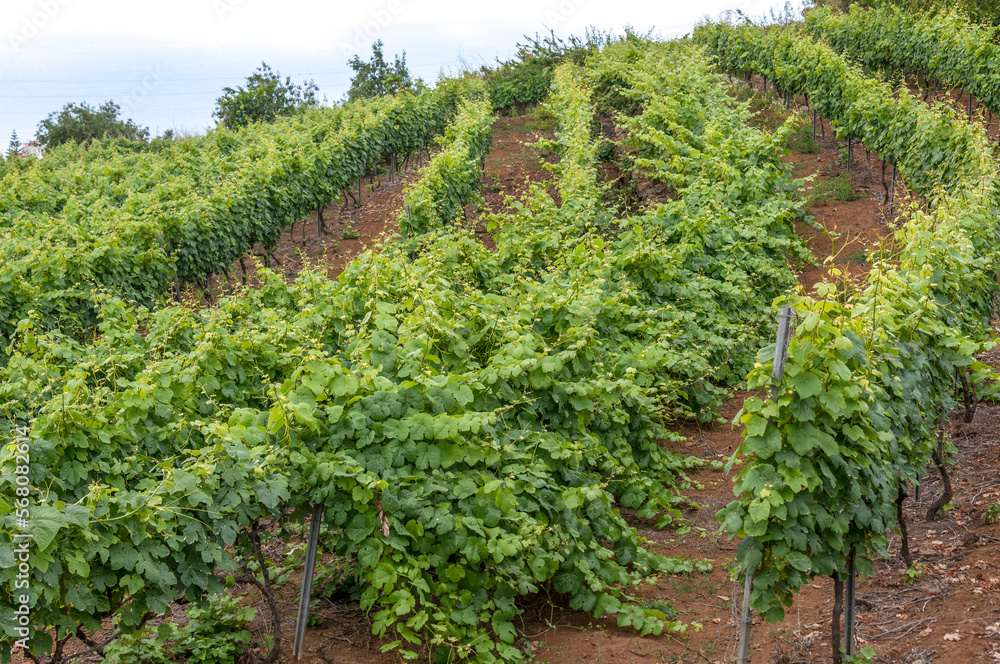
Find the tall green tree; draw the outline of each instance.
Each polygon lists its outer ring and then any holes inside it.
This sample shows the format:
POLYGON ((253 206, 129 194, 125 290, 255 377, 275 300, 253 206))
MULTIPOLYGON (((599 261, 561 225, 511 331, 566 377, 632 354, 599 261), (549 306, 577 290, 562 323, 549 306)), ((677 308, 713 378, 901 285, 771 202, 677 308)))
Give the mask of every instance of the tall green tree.
POLYGON ((415 91, 424 85, 419 78, 414 80, 407 68, 405 50, 401 56, 395 54, 392 66, 385 61, 383 50, 383 43, 380 39, 372 44, 372 59, 368 62, 362 61, 357 54, 347 63, 355 72, 348 94, 348 101, 383 96, 406 91, 415 91))
POLYGON ((259 122, 272 122, 282 116, 287 116, 301 109, 318 106, 319 102, 317 98, 318 88, 312 80, 307 81, 300 85, 294 84, 289 76, 283 83, 279 73, 271 69, 266 63, 262 62, 261 66, 247 78, 245 87, 232 88, 228 87, 223 89, 223 95, 217 99, 214 115, 218 120, 219 124, 229 129, 235 129, 259 122))
MULTIPOLYGON (((553 31, 546 35, 525 36, 526 44, 518 43, 518 53, 512 60, 500 61, 498 57, 496 66, 483 65, 481 72, 486 81, 494 107, 499 113, 521 112, 527 107, 543 101, 548 95, 555 67, 567 60, 581 66, 587 57, 613 42, 615 38, 611 31, 603 32, 593 28, 587 28, 583 38, 571 34, 568 39, 557 37, 553 31)), ((626 27, 624 39, 648 39, 649 35, 641 35, 626 27)))
POLYGON ((20 141, 17 134, 16 130, 13 130, 7 152, 7 157, 10 158, 14 157, 20 154, 20 141))
POLYGON ((121 119, 120 114, 120 107, 110 100, 95 108, 85 102, 80 104, 67 103, 61 111, 52 113, 39 124, 35 139, 39 143, 50 147, 71 141, 82 143, 109 138, 146 142, 149 138, 149 128, 140 126, 131 119, 121 119))

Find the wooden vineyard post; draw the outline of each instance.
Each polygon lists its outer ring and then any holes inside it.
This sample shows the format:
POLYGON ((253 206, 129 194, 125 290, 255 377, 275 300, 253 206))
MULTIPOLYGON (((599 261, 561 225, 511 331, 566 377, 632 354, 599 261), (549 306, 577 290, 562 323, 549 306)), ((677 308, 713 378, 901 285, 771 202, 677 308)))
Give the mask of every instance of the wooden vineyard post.
POLYGON ((856 585, 855 550, 853 545, 849 552, 847 562, 847 569, 848 575, 846 586, 844 646, 846 655, 851 658, 855 653, 856 641, 855 631, 856 603, 855 599, 856 585))
POLYGON ((889 196, 889 201, 890 215, 892 215, 894 210, 894 199, 896 186, 897 168, 896 164, 893 164, 893 167, 891 180, 889 196))
POLYGON ((771 401, 776 400, 783 377, 785 364, 787 359, 791 333, 791 322, 794 312, 791 306, 782 305, 779 315, 779 321, 772 374, 775 380, 771 390, 771 401))
POLYGON ((839 572, 835 572, 832 576, 834 587, 834 600, 831 624, 831 638, 830 642, 832 650, 832 660, 833 664, 842 664, 841 649, 841 623, 843 611, 843 582, 839 576, 839 572))
MULTIPOLYGON (((791 320, 794 314, 793 307, 784 304, 780 309, 772 375, 774 379, 769 400, 776 401, 779 392, 788 355, 788 350, 791 334, 791 320)), ((745 581, 740 620, 739 641, 737 655, 737 664, 747 664, 748 656, 752 616, 749 604, 755 574, 755 570, 747 569, 745 573, 745 581)))
POLYGON ((737 660, 737 664, 746 664, 748 660, 748 656, 750 633, 752 622, 752 615, 749 605, 755 570, 747 569, 745 572, 745 579, 744 591, 740 616, 740 623, 739 640, 737 660))
POLYGON ((293 662, 300 662, 304 643, 305 633, 308 617, 312 583, 315 567, 319 532, 325 509, 324 505, 317 504, 313 507, 306 559, 298 610, 293 647, 293 662))
MULTIPOLYGON (((172 258, 173 276, 173 296, 176 303, 181 303, 181 287, 180 287, 176 256, 173 255, 173 246, 172 241, 166 241, 164 249, 168 256, 172 258)), ((162 232, 157 235, 158 242, 163 246, 164 244, 164 238, 162 232)))

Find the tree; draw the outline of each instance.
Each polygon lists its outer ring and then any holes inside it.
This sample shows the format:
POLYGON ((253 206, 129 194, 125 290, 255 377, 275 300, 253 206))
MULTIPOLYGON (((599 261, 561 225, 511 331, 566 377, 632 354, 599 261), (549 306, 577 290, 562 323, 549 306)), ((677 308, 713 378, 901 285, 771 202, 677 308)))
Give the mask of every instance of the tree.
POLYGON ((286 116, 302 109, 318 106, 317 92, 319 87, 311 80, 301 85, 293 84, 290 76, 282 83, 279 73, 271 69, 266 63, 262 62, 261 67, 246 79, 246 86, 235 89, 228 87, 223 89, 223 95, 217 99, 214 115, 222 126, 232 130, 257 122, 272 122, 281 116, 286 116))
MULTIPOLYGON (((551 32, 541 38, 537 32, 534 38, 525 35, 526 43, 519 43, 516 57, 505 62, 498 60, 496 66, 483 65, 481 72, 486 81, 494 108, 500 112, 523 112, 527 107, 541 102, 548 96, 555 68, 564 61, 570 61, 582 66, 588 56, 610 44, 615 38, 611 31, 603 32, 593 28, 587 28, 582 38, 572 34, 566 41, 551 32)), ((626 26, 624 39, 651 39, 651 34, 639 34, 626 26)))
POLYGON ((17 156, 20 154, 21 144, 15 129, 12 133, 7 153, 7 159, 12 158, 17 156))
POLYGON ((380 39, 372 44, 372 58, 370 62, 363 62, 357 54, 347 63, 355 72, 348 95, 348 101, 382 96, 407 91, 415 91, 424 85, 420 79, 413 80, 406 66, 406 54, 404 50, 402 56, 394 55, 394 63, 391 67, 385 60, 383 52, 383 43, 380 39))
POLYGON ((36 142, 52 147, 72 140, 82 144, 107 138, 146 142, 149 137, 149 129, 141 126, 130 119, 124 120, 120 118, 120 106, 109 100, 95 109, 86 103, 77 104, 67 103, 59 113, 53 112, 39 124, 36 134, 36 142))

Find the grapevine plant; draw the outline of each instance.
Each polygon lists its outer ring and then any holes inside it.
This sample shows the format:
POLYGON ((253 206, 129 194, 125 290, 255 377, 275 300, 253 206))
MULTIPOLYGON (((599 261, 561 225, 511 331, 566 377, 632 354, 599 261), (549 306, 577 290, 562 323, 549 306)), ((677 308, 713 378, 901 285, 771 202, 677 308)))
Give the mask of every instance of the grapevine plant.
POLYGON ((915 13, 887 4, 879 7, 865 8, 853 4, 848 14, 837 14, 827 7, 812 10, 806 14, 805 27, 808 33, 823 40, 836 50, 874 70, 893 74, 898 72, 923 74, 925 86, 932 82, 943 87, 958 86, 980 101, 992 112, 1000 112, 1000 46, 994 43, 993 27, 976 24, 956 9, 945 7, 935 13, 915 13))
POLYGON ((406 213, 399 218, 399 225, 404 234, 419 232, 453 223, 460 217, 464 217, 466 204, 480 202, 479 187, 482 176, 481 170, 490 147, 493 118, 489 101, 482 99, 467 101, 440 140, 444 149, 433 158, 418 182, 406 191, 406 213))
POLYGON ((206 284, 212 275, 226 273, 257 244, 270 252, 284 229, 316 209, 330 204, 362 177, 373 171, 391 155, 407 156, 420 150, 445 129, 462 99, 485 95, 482 83, 459 79, 417 96, 406 94, 310 111, 274 124, 255 124, 236 131, 219 129, 203 137, 163 144, 157 149, 143 149, 111 143, 80 146, 71 143, 49 151, 43 160, 21 160, 0 181, 0 342, 9 341, 19 321, 30 317, 38 326, 90 332, 98 320, 98 292, 111 292, 139 306, 156 306, 171 289, 187 283, 206 284))
MULTIPOLYGON (((205 601, 258 555, 261 531, 297 508, 322 503, 336 554, 348 560, 376 632, 405 658, 486 662, 522 660, 517 631, 518 599, 546 588, 565 595, 569 605, 647 634, 687 627, 631 600, 630 586, 706 566, 653 553, 619 510, 626 508, 665 527, 676 520, 689 461, 670 454, 660 444, 673 417, 713 418, 726 386, 738 384, 768 332, 769 302, 794 282, 788 261, 806 257, 791 222, 804 211, 780 158, 783 136, 765 136, 745 124, 750 111, 731 97, 694 46, 652 43, 632 37, 609 47, 585 65, 558 67, 549 104, 560 120, 555 139, 554 192, 534 185, 527 198, 492 219, 496 251, 483 247, 471 229, 449 223, 474 196, 470 188, 488 142, 486 106, 467 100, 420 184, 411 190, 412 234, 360 255, 335 282, 308 270, 291 283, 264 269, 261 289, 243 291, 209 310, 138 308, 117 294, 94 295, 97 335, 77 336, 28 318, 17 322, 0 379, 1 431, 10 440, 15 425, 28 428, 33 522, 31 605, 33 622, 53 628, 57 642, 111 621, 120 633, 133 633, 176 600, 205 601), (609 203, 595 167, 595 104, 628 128, 636 175, 670 182, 674 195, 634 216, 623 216, 609 203), (639 105, 649 112, 634 118, 627 109, 639 105), (464 183, 453 193, 441 184, 464 183)), ((14 504, 14 445, 0 451, 0 512, 14 504)), ((0 546, 0 620, 12 625, 12 559, 0 546)), ((29 638, 33 653, 52 652, 52 637, 39 629, 29 638)), ((0 539, 10 542, 17 530, 14 511, 0 515, 0 539)), ((9 656, 13 633, 6 633, 2 652, 9 656)))
MULTIPOLYGON (((800 36, 792 29, 741 27, 711 24, 700 27, 694 36, 714 53, 721 68, 739 76, 759 72, 790 93, 805 94, 817 110, 836 125, 838 136, 857 137, 886 160, 897 163, 908 184, 928 202, 929 213, 915 204, 895 237, 896 253, 877 259, 861 289, 821 284, 816 298, 797 295, 778 300, 797 309, 798 320, 777 399, 769 403, 752 397, 744 405, 745 438, 736 455, 744 460, 736 480, 737 499, 717 514, 727 532, 744 538, 737 551, 741 566, 756 571, 750 605, 770 621, 780 620, 798 588, 816 575, 841 575, 850 549, 858 552, 858 570, 871 573, 870 553, 886 555, 886 535, 897 515, 894 501, 907 483, 916 483, 931 459, 941 462, 939 423, 954 405, 954 376, 983 369, 974 356, 991 345, 989 323, 997 293, 996 171, 983 130, 957 119, 953 111, 942 104, 928 106, 905 92, 863 75, 829 47, 800 36)), ((770 387, 772 348, 766 350, 748 377, 752 389, 770 387)))

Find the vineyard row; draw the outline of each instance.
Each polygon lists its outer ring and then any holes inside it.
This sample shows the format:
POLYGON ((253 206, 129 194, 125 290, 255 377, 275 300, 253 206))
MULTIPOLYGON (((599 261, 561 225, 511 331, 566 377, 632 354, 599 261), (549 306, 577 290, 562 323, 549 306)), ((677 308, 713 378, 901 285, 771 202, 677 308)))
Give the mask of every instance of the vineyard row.
MULTIPOLYGON (((793 284, 788 254, 806 255, 791 222, 805 213, 780 159, 783 135, 767 136, 748 126, 749 110, 733 100, 696 49, 627 38, 586 64, 557 69, 550 106, 558 116, 554 194, 535 184, 526 200, 496 217, 495 252, 484 247, 469 228, 425 220, 418 198, 434 199, 442 182, 469 182, 481 159, 483 107, 467 103, 443 149, 408 199, 415 235, 362 255, 334 282, 308 270, 292 285, 265 270, 262 287, 199 312, 176 308, 138 313, 118 297, 104 298, 97 313, 101 336, 92 339, 22 326, 13 339, 12 356, 0 373, 0 396, 7 422, 29 429, 31 512, 39 534, 31 554, 33 621, 51 628, 60 642, 96 630, 109 618, 121 632, 123 648, 138 641, 150 616, 167 612, 170 602, 224 592, 227 579, 271 592, 261 550, 268 537, 287 537, 301 507, 324 505, 322 546, 347 565, 343 584, 372 612, 376 630, 404 654, 486 662, 519 660, 516 599, 549 584, 574 606, 650 634, 687 627, 633 601, 627 588, 657 574, 706 569, 706 563, 672 559, 647 550, 618 507, 667 525, 678 516, 685 468, 695 463, 664 451, 667 419, 684 415, 710 420, 728 385, 738 384, 769 330, 771 300, 793 284), (629 126, 635 174, 671 183, 677 196, 655 210, 622 215, 609 188, 597 182, 595 105, 629 126)), ((425 218, 446 222, 473 198, 465 189, 458 199, 439 198, 425 218)), ((11 513, 1 515, 0 539, 10 541, 17 529, 11 513)), ((38 654, 52 649, 51 636, 38 630, 30 642, 38 654)), ((0 507, 15 500, 13 484, 2 475, 0 507)), ((0 559, 5 590, 16 569, 0 559)), ((2 591, 0 611, 12 612, 14 598, 2 591)), ((3 447, 0 463, 12 463, 13 446, 3 447)))
POLYGON ((206 283, 212 275, 225 273, 257 243, 269 252, 287 226, 332 203, 365 175, 388 160, 418 152, 444 130, 464 97, 483 97, 482 84, 454 81, 419 96, 401 95, 330 109, 319 109, 272 125, 257 124, 235 132, 219 129, 203 137, 143 150, 117 145, 63 146, 42 160, 17 160, 0 182, 0 339, 10 341, 19 322, 27 318, 42 329, 89 330, 98 323, 101 293, 115 294, 138 306, 154 306, 179 284, 206 283))
MULTIPOLYGON (((740 565, 757 570, 750 605, 771 621, 780 620, 796 591, 816 575, 843 575, 851 550, 858 552, 858 570, 870 574, 872 554, 887 555, 887 533, 895 527, 898 505, 932 460, 940 464, 945 448, 941 422, 954 407, 956 378, 981 378, 984 370, 974 356, 990 346, 990 321, 997 293, 996 169, 983 131, 940 106, 930 107, 906 92, 863 75, 829 47, 787 29, 713 24, 700 28, 694 37, 708 48, 723 69, 735 75, 761 74, 790 93, 806 95, 816 110, 834 124, 839 138, 857 138, 895 164, 932 212, 914 204, 894 239, 894 249, 872 256, 873 266, 863 287, 828 282, 818 288, 818 298, 791 296, 779 301, 794 306, 799 316, 778 398, 772 402, 748 398, 741 420, 747 427, 739 453, 745 460, 736 485, 737 499, 719 514, 730 534, 745 537, 738 549, 740 565)), ((748 376, 752 388, 771 385, 771 361, 762 361, 748 376)))

